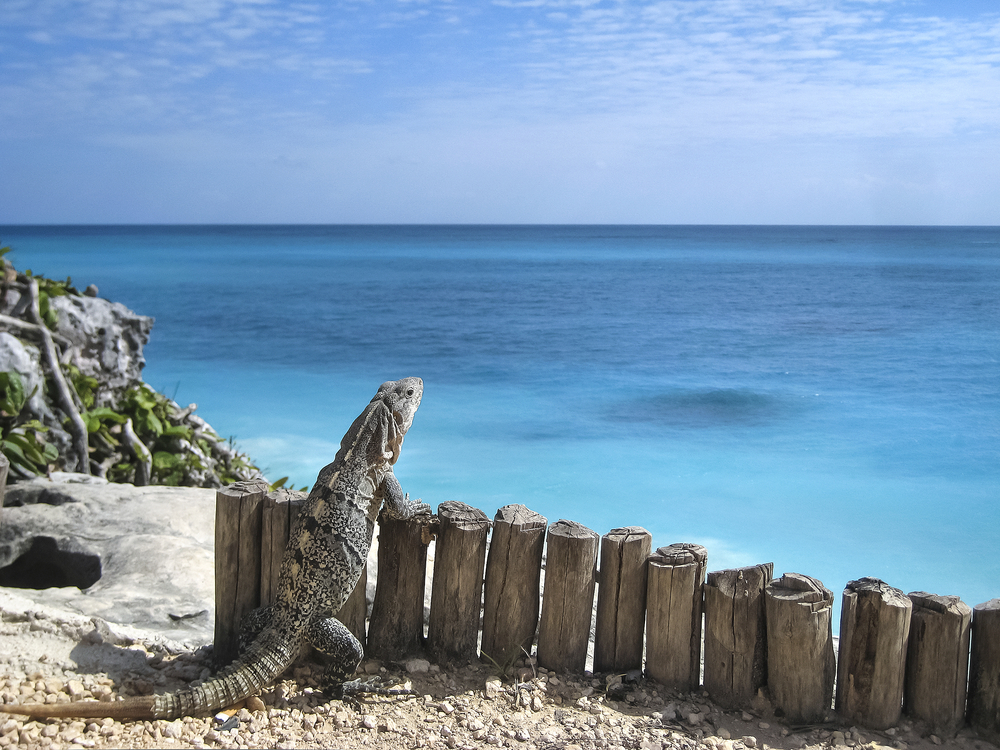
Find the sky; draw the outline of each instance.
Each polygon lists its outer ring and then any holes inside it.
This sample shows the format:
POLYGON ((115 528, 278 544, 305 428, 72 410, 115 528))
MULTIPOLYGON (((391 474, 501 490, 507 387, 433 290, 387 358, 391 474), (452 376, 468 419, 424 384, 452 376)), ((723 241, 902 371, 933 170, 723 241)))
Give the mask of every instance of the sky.
POLYGON ((273 0, 0 0, 0 223, 490 223, 1000 224, 1000 5, 994 0, 338 0, 320 3, 273 0))

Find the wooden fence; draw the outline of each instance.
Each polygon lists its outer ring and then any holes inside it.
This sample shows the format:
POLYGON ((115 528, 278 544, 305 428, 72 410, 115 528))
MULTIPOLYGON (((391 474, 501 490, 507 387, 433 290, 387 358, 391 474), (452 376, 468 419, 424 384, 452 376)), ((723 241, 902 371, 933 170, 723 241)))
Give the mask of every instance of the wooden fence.
MULTIPOLYGON (((652 551, 650 533, 640 527, 617 528, 602 536, 573 521, 552 522, 519 504, 499 509, 492 524, 483 512, 459 502, 444 502, 432 520, 380 521, 377 586, 366 631, 366 575, 338 616, 364 644, 368 656, 392 661, 420 651, 442 660, 488 659, 502 666, 533 650, 540 666, 560 672, 584 672, 593 622, 594 672, 619 672, 644 669, 647 677, 681 692, 704 688, 723 708, 744 709, 763 687, 790 724, 823 722, 836 694, 835 711, 845 722, 879 730, 895 725, 903 712, 943 737, 953 736, 967 721, 987 740, 1000 743, 1000 598, 970 608, 956 597, 902 592, 873 577, 849 582, 843 592, 839 652, 835 657, 832 630, 833 593, 815 578, 789 572, 775 580, 772 563, 708 573, 708 552, 697 544, 675 544, 652 551), (423 622, 428 543, 437 537, 428 622, 423 622), (546 548, 544 595, 540 595, 544 544, 546 548)), ((270 603, 292 521, 305 495, 284 490, 269 493, 265 482, 242 482, 218 491, 216 523, 216 650, 220 661, 234 657, 239 620, 246 611, 270 603)))

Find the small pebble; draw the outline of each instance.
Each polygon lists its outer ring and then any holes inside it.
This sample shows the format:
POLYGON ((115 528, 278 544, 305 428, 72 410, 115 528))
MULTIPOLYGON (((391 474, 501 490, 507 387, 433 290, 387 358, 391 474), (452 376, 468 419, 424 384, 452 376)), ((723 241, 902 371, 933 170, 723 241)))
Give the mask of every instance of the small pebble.
POLYGON ((493 699, 500 695, 503 691, 503 687, 501 681, 498 679, 494 678, 486 681, 484 687, 484 692, 486 698, 493 699))
POLYGON ((408 673, 427 673, 430 669, 430 663, 425 659, 416 658, 407 660, 404 664, 404 667, 408 673))

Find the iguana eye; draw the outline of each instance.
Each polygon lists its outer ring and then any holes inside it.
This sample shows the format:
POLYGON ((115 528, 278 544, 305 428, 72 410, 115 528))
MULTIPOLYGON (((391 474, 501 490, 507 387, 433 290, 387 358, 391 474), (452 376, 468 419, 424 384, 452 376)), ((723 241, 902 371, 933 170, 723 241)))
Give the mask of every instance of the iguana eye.
POLYGON ((412 396, 414 392, 414 389, 411 388, 406 391, 406 396, 412 396))

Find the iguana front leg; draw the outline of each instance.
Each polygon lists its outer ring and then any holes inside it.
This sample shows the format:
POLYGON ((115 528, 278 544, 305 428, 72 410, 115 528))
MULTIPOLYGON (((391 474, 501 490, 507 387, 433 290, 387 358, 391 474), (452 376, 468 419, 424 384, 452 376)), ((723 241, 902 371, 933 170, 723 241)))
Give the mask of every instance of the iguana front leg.
POLYGON ((389 518, 400 520, 407 520, 417 515, 432 513, 431 507, 427 504, 419 501, 410 501, 408 495, 403 493, 400 484, 391 471, 385 475, 379 489, 383 500, 384 511, 389 518))
POLYGON ((342 700, 353 700, 353 697, 364 693, 388 696, 412 696, 417 694, 411 688, 385 688, 376 683, 377 677, 371 680, 349 679, 355 672, 363 657, 363 648, 355 636, 337 618, 329 617, 314 622, 310 627, 309 638, 311 645, 318 651, 329 657, 329 664, 322 678, 322 690, 331 697, 342 700))

